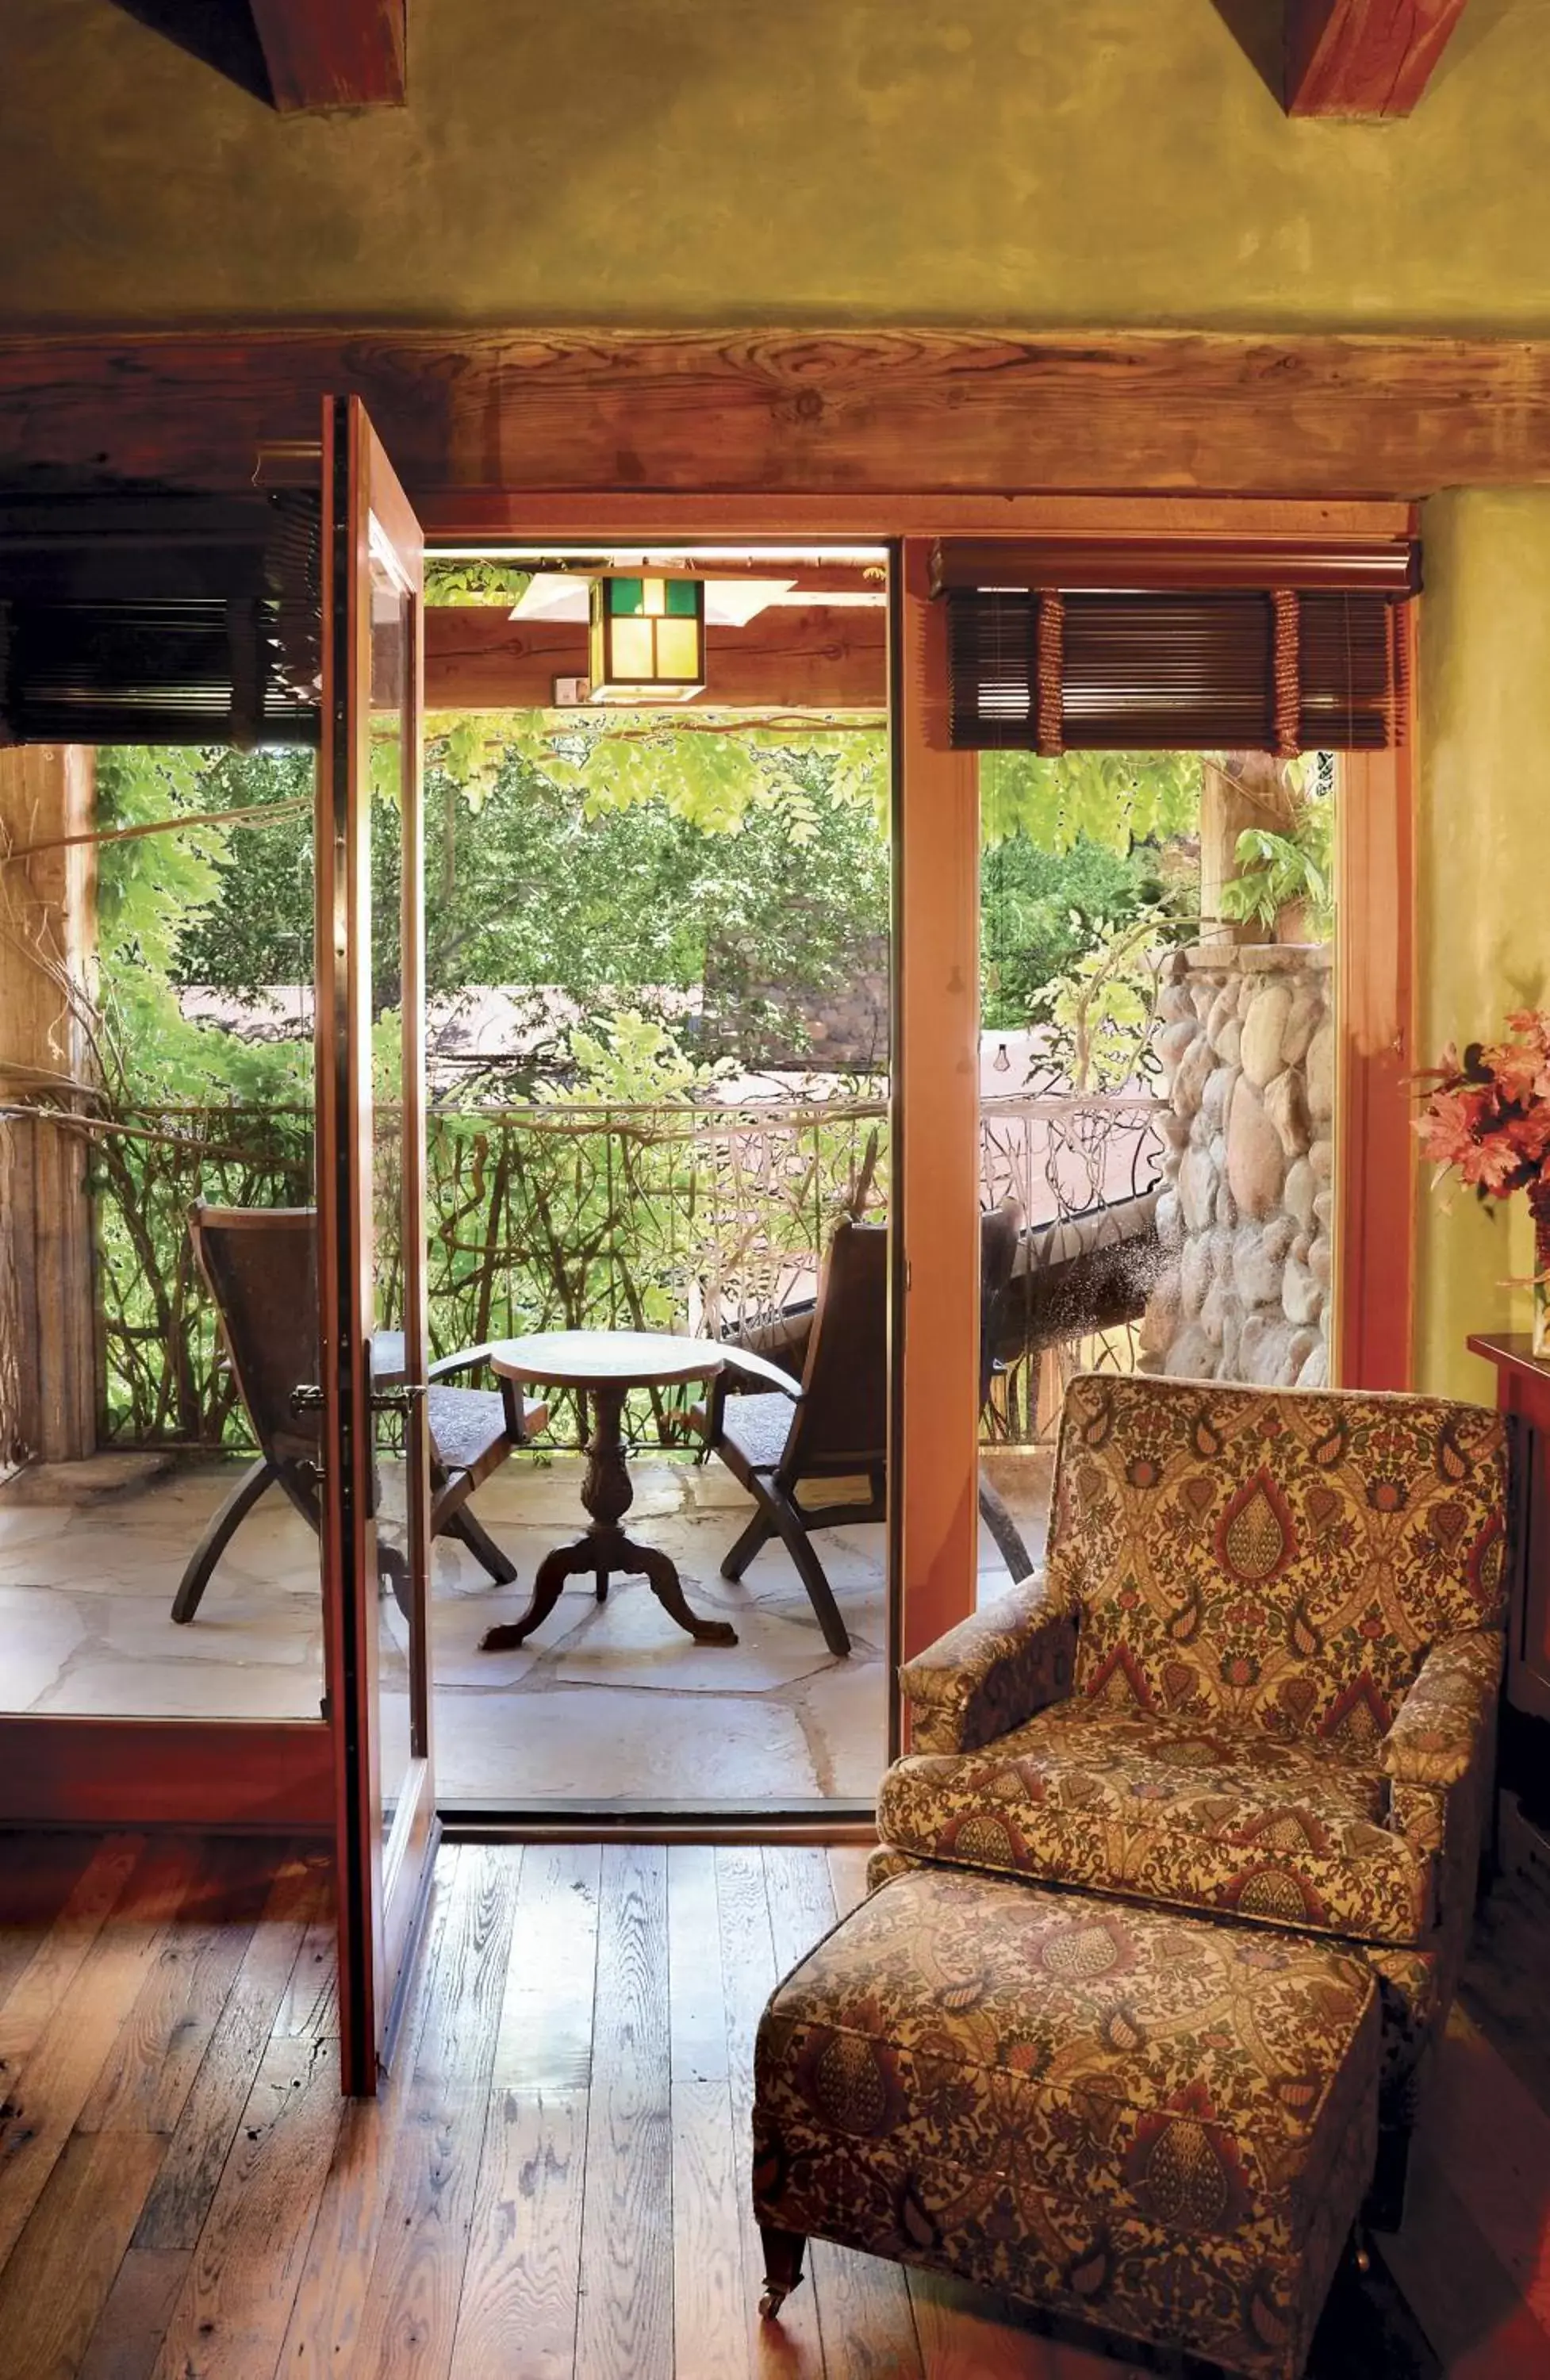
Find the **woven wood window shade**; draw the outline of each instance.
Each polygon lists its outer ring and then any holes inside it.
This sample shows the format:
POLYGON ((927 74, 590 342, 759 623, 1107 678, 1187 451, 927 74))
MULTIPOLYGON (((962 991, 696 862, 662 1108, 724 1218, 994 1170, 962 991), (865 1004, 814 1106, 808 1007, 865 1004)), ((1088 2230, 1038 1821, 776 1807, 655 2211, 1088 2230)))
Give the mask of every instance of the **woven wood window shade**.
POLYGON ((941 544, 936 553, 936 588, 949 607, 951 743, 958 748, 1103 749, 1356 750, 1387 748, 1403 740, 1407 704, 1399 605, 1418 585, 1416 549, 1403 541, 1356 549, 1303 545, 1245 547, 1220 541, 1209 547, 941 544))

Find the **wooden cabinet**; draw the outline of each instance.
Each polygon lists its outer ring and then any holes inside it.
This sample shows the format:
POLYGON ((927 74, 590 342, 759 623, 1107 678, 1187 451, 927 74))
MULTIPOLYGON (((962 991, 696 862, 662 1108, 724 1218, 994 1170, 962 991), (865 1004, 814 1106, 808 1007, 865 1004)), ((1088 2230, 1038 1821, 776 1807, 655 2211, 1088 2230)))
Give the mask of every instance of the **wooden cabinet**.
POLYGON ((1470 1337, 1468 1346, 1496 1367, 1498 1408, 1513 1419, 1514 1442, 1512 1566, 1501 1751, 1502 1782, 1520 1793, 1527 1814, 1541 1819, 1550 1815, 1550 1363, 1533 1359, 1529 1334, 1470 1337))

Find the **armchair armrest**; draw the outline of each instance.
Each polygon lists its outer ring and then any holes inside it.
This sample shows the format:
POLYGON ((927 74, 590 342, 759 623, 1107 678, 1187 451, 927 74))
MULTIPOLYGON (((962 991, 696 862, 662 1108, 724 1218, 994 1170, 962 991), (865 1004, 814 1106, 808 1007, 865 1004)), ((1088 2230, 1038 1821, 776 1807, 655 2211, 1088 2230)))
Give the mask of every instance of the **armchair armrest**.
MULTIPOLYGON (((514 1445, 525 1445, 546 1427, 549 1416, 548 1403, 526 1402, 515 1381, 503 1374, 497 1381, 505 1410, 507 1432, 514 1445)), ((432 1386, 463 1373, 487 1366, 494 1342, 483 1342, 438 1358, 427 1366, 427 1384, 432 1386)))
POLYGON ((900 1683, 911 1706, 913 1747, 923 1752, 957 1752, 979 1749, 1070 1694, 1074 1667, 1077 1620, 1070 1597, 1037 1572, 986 1609, 970 1615, 900 1670, 900 1683))
POLYGON ((1485 1746, 1501 1673, 1505 1647, 1499 1632, 1470 1630, 1438 1641, 1431 1648, 1378 1751, 1382 1768, 1398 1784, 1446 1788, 1461 1782, 1485 1746))
POLYGON ((723 1411, 731 1373, 738 1373, 768 1389, 779 1390, 795 1404, 804 1393, 800 1383, 792 1374, 756 1352, 727 1344, 722 1351, 722 1367, 712 1379, 703 1424, 706 1445, 714 1448, 721 1436, 723 1411))
POLYGON ((427 1367, 428 1383, 435 1383, 462 1372, 480 1368, 488 1363, 492 1342, 461 1350, 433 1361, 427 1367))

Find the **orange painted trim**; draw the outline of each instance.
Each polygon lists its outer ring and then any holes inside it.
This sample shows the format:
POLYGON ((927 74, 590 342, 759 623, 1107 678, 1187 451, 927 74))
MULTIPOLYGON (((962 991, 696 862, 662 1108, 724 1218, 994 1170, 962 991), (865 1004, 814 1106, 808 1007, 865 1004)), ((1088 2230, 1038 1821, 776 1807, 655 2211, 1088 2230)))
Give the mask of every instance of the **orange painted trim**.
POLYGON ((947 609, 929 598, 929 540, 910 539, 902 548, 902 655, 893 722, 901 746, 900 832, 895 854, 897 1031, 893 1060, 893 1210, 903 1258, 902 1409, 896 1418, 893 1466, 902 1611, 901 1656, 907 1660, 974 1609, 977 1566, 979 1205, 979 818, 977 759, 949 747, 947 609))
POLYGON ((1413 736, 1399 750, 1342 757, 1338 801, 1337 959, 1336 1267, 1335 1384, 1353 1388, 1406 1390, 1413 1386, 1417 1144, 1412 1125, 1416 1111, 1413 736))
POLYGON ((207 1833, 246 1830, 333 1837, 334 1774, 332 1730, 322 1721, 222 1721, 12 1714, 0 1718, 0 1826, 178 1828, 207 1833))

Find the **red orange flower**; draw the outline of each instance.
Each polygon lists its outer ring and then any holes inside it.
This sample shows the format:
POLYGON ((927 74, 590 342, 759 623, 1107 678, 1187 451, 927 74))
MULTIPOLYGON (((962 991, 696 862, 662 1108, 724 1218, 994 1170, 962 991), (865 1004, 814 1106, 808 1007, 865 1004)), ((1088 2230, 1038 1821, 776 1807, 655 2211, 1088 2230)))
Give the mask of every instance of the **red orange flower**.
POLYGON ((1505 1197, 1521 1188, 1550 1196, 1550 1014, 1523 1008, 1508 1015, 1508 1039, 1492 1045, 1470 1044, 1461 1055, 1451 1042, 1425 1078, 1434 1085, 1417 1126, 1424 1154, 1441 1170, 1451 1170, 1481 1196, 1505 1197))

